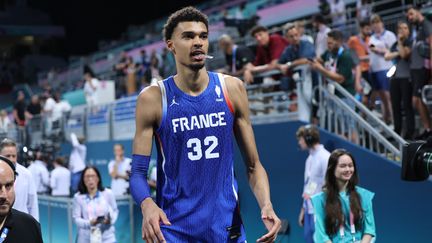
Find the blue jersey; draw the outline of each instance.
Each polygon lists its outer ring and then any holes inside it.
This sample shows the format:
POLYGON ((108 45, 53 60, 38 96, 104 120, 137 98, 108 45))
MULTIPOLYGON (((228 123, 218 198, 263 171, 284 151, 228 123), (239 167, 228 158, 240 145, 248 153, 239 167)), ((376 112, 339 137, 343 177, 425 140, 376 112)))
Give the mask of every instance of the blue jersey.
POLYGON ((160 226, 167 242, 244 242, 246 238, 238 208, 237 185, 234 175, 233 164, 234 159, 233 148, 233 131, 234 117, 232 107, 228 98, 222 74, 208 72, 209 80, 207 88, 198 96, 191 96, 182 92, 176 85, 172 76, 167 79, 158 83, 162 94, 162 118, 160 126, 156 132, 157 146, 158 151, 157 204, 166 214, 172 225, 168 226, 160 226))

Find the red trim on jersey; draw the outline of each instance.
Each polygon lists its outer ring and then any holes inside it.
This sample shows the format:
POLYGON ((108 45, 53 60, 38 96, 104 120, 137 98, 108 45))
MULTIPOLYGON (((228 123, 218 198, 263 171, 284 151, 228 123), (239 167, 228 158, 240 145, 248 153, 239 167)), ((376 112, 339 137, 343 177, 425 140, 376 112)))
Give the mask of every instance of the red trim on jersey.
POLYGON ((230 100, 226 86, 226 82, 224 82, 223 89, 223 93, 225 97, 226 101, 228 107, 232 114, 233 113, 234 115, 234 110, 231 100, 230 100))

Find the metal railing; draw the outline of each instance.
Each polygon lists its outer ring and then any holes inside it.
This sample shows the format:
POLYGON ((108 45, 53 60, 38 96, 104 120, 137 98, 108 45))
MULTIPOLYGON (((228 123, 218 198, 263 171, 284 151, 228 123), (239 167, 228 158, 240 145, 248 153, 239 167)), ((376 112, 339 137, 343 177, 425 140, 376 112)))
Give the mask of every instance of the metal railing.
POLYGON ((379 154, 389 159, 396 161, 401 161, 402 146, 407 142, 397 134, 366 107, 358 101, 347 91, 339 84, 330 80, 328 85, 319 85, 318 88, 320 96, 318 113, 321 127, 333 133, 338 134, 363 147, 379 154), (336 92, 339 96, 335 95, 336 92))

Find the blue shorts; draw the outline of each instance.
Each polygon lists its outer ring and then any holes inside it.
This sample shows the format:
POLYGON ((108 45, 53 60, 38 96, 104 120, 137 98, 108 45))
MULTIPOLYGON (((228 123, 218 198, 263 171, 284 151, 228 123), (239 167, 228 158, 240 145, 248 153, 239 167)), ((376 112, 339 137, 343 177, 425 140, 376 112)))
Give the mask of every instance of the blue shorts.
POLYGON ((386 74, 387 74, 387 71, 380 71, 376 72, 372 72, 371 74, 372 86, 373 90, 378 90, 378 91, 382 90, 385 91, 389 91, 389 83, 390 83, 389 79, 386 74))

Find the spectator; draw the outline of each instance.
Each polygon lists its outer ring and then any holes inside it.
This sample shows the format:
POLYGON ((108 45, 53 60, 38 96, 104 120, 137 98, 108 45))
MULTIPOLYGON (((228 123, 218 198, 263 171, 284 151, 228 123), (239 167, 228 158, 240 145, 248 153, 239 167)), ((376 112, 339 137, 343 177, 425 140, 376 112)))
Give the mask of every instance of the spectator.
POLYGON ((69 164, 69 169, 71 172, 71 188, 73 193, 75 193, 78 189, 79 180, 80 180, 82 172, 84 169, 86 165, 86 158, 87 148, 85 144, 84 143, 84 138, 82 137, 78 138, 75 133, 71 133, 70 136, 71 142, 73 147, 70 155, 69 164))
POLYGON ((357 0, 356 3, 356 16, 359 21, 368 21, 372 14, 372 5, 370 1, 371 0, 357 0))
POLYGON ((146 82, 150 84, 154 84, 158 81, 163 79, 162 78, 160 74, 159 61, 159 60, 156 55, 153 55, 151 58, 151 62, 150 66, 146 71, 144 75, 145 77, 146 82))
POLYGON ((327 0, 319 0, 319 3, 320 15, 324 17, 323 18, 328 16, 329 14, 330 16, 330 5, 327 0))
POLYGON ((278 61, 283 51, 288 44, 286 40, 278 34, 274 34, 270 35, 267 29, 263 26, 257 26, 252 29, 251 34, 256 40, 258 44, 255 59, 253 63, 246 66, 246 69, 244 73, 244 81, 247 83, 253 83, 253 75, 260 73, 276 69, 278 68, 278 61))
POLYGON ((37 95, 33 95, 30 103, 27 107, 26 116, 30 119, 31 119, 35 116, 39 116, 40 115, 42 111, 42 107, 40 102, 39 100, 39 96, 37 95))
POLYGON ((34 180, 34 185, 38 194, 47 194, 49 190, 49 173, 47 167, 46 159, 40 151, 36 151, 36 158, 27 168, 30 172, 32 174, 33 182, 34 180))
POLYGON ((332 22, 333 28, 339 29, 340 28, 346 24, 346 14, 345 1, 343 0, 331 0, 330 3, 330 13, 332 17, 332 22))
MULTIPOLYGON (((350 52, 342 47, 343 37, 343 33, 337 30, 335 30, 328 33, 327 44, 328 42, 328 50, 314 61, 310 63, 313 68, 321 73, 324 78, 334 81, 338 83, 347 90, 350 94, 355 95, 354 81, 353 76, 352 70, 354 66, 352 58, 350 52)), ((348 100, 344 99, 347 103, 351 103, 348 100)))
POLYGON ((360 32, 358 35, 354 35, 350 37, 347 43, 348 47, 349 47, 350 51, 356 53, 357 57, 359 58, 360 64, 361 77, 364 82, 367 82, 367 84, 363 84, 361 89, 363 96, 362 103, 368 107, 371 107, 372 104, 369 104, 369 100, 371 93, 371 88, 370 90, 371 85, 369 73, 369 58, 368 51, 369 47, 369 42, 371 31, 369 20, 366 21, 361 21, 359 25, 360 27, 360 32), (369 88, 365 88, 367 85, 369 88))
POLYGON ((17 173, 16 167, 12 161, 2 156, 0 159, 0 183, 2 186, 2 193, 0 193, 0 200, 2 203, 2 207, 0 207, 0 221, 2 225, 1 230, 1 235, 0 239, 5 242, 18 242, 39 243, 43 243, 40 225, 33 217, 26 213, 13 209, 16 201, 16 190, 13 186, 14 182, 18 176, 17 173))
POLYGON ((129 185, 129 175, 131 167, 131 159, 124 157, 124 148, 122 144, 114 144, 114 152, 115 158, 109 162, 108 166, 108 170, 111 177, 111 188, 115 196, 120 196, 124 195, 128 193, 129 185))
POLYGON ((1 111, 0 109, 0 133, 7 133, 11 126, 11 122, 6 111, 7 110, 2 109, 1 111))
POLYGON ((303 202, 299 217, 299 225, 304 228, 304 236, 307 243, 313 243, 314 225, 314 220, 313 207, 310 199, 314 195, 322 191, 322 187, 324 183, 325 175, 330 154, 320 142, 319 131, 315 126, 311 125, 302 126, 297 130, 296 135, 299 145, 302 150, 309 150, 309 155, 306 160, 305 165, 304 179, 303 194, 302 193, 303 202))
POLYGON ((52 92, 46 92, 43 97, 43 114, 45 118, 45 129, 44 133, 46 134, 50 134, 52 130, 52 120, 54 107, 56 103, 54 99, 52 98, 51 93, 52 92))
POLYGON ((395 59, 396 65, 396 70, 390 82, 390 92, 393 114, 394 128, 395 132, 399 134, 409 140, 413 139, 415 128, 414 112, 412 104, 412 85, 410 79, 410 70, 409 66, 410 64, 409 59, 411 52, 412 41, 410 39, 410 33, 408 24, 404 22, 398 22, 398 40, 391 48, 390 52, 385 54, 385 59, 390 60, 395 59), (402 135, 402 107, 405 114, 405 121, 406 127, 405 134, 402 135))
POLYGON ((150 65, 150 59, 145 49, 142 49, 140 52, 141 63, 144 69, 144 70, 148 68, 150 65))
POLYGON ((19 127, 24 127, 25 125, 26 118, 25 115, 26 107, 25 96, 23 91, 18 91, 17 95, 17 99, 14 105, 13 114, 15 122, 19 127))
POLYGON ((65 117, 66 114, 71 111, 72 108, 70 104, 66 101, 63 101, 62 102, 60 93, 57 92, 54 96, 55 105, 54 106, 52 111, 52 115, 51 119, 52 123, 56 123, 56 126, 52 126, 53 129, 59 129, 63 123, 63 122, 62 118, 65 117))
MULTIPOLYGON (((343 35, 341 31, 335 30, 328 33, 327 44, 328 42, 328 50, 324 54, 313 61, 310 61, 312 68, 318 71, 325 79, 337 82, 347 91, 354 96, 355 94, 355 84, 352 70, 355 67, 352 56, 349 51, 344 48, 342 44, 343 40, 343 35)), ((354 123, 349 116, 344 116, 342 120, 344 125, 351 133, 352 137, 352 141, 356 141, 357 137, 355 130, 354 123)), ((340 92, 336 92, 337 97, 338 96, 353 110, 355 109, 355 105, 352 100, 340 94, 340 92)), ((342 134, 340 135, 344 136, 347 134, 342 134)))
POLYGON ((165 47, 163 50, 162 55, 163 68, 162 72, 162 76, 166 78, 175 74, 176 72, 175 60, 173 55, 169 50, 169 49, 165 47))
POLYGON ((226 67, 219 71, 233 76, 242 76, 245 70, 247 64, 251 63, 254 57, 252 52, 247 46, 237 45, 235 44, 230 36, 226 34, 224 34, 219 38, 218 43, 220 48, 223 52, 225 56, 226 67))
POLYGON ((96 167, 86 167, 83 172, 79 184, 79 191, 74 195, 73 204, 73 211, 72 216, 78 228, 78 232, 77 243, 97 242, 112 243, 116 243, 115 230, 114 225, 118 216, 118 209, 114 195, 111 190, 102 186, 102 179, 99 172, 96 167))
POLYGON ((425 18, 425 16, 421 13, 417 7, 411 6, 408 8, 407 17, 408 21, 415 26, 415 31, 412 32, 417 34, 413 36, 413 46, 411 52, 411 62, 410 66, 413 89, 413 103, 419 113, 424 130, 423 133, 415 138, 425 140, 432 135, 430 115, 430 111, 421 98, 421 92, 423 87, 430 81, 432 68, 425 68, 425 61, 429 59, 429 63, 432 63, 432 55, 430 55, 432 51, 431 44, 432 46, 432 22, 425 18), (428 47, 429 49, 429 55, 422 55, 420 50, 422 46, 428 47))
POLYGON ((312 20, 312 24, 317 33, 315 41, 315 46, 316 56, 319 57, 327 50, 327 35, 331 30, 328 26, 327 28, 326 22, 323 16, 319 15, 315 15, 312 20))
POLYGON ((372 203, 374 193, 358 186, 358 173, 356 163, 352 155, 348 152, 342 149, 337 149, 331 153, 328 163, 328 166, 325 177, 325 183, 322 192, 312 197, 312 203, 314 208, 315 220, 315 232, 313 237, 315 242, 344 242, 343 238, 355 242, 372 242, 372 238, 376 237, 375 224, 372 203))
POLYGON ((296 21, 295 20, 294 25, 299 33, 301 41, 302 40, 308 41, 313 44, 314 44, 314 40, 313 40, 312 36, 305 34, 304 20, 300 21, 296 21))
POLYGON ((6 157, 14 163, 16 170, 18 174, 14 185, 15 191, 17 196, 14 203, 13 208, 22 212, 32 215, 36 220, 40 220, 39 219, 38 199, 35 184, 34 186, 32 175, 29 170, 17 162, 17 144, 12 140, 7 138, 0 141, 0 155, 6 157))
POLYGON ((396 41, 396 37, 394 33, 385 29, 383 23, 381 19, 378 15, 373 15, 371 18, 371 23, 372 29, 374 33, 371 37, 369 43, 369 50, 371 78, 373 90, 373 92, 377 92, 379 96, 382 103, 383 114, 383 118, 386 123, 389 124, 391 123, 391 118, 392 114, 391 109, 389 89, 389 80, 387 76, 387 72, 394 64, 390 61, 386 61, 384 58, 385 53, 391 48, 396 41))
POLYGON ((51 172, 50 183, 51 191, 51 195, 54 196, 59 196, 68 197, 70 194, 71 176, 71 172, 66 168, 65 167, 64 159, 62 157, 58 157, 53 161, 54 168, 51 172))
POLYGON ((127 60, 128 56, 127 52, 122 51, 124 52, 121 52, 119 61, 113 68, 116 73, 116 85, 115 89, 116 93, 116 98, 119 98, 126 93, 125 85, 125 81, 127 65, 127 60))
MULTIPOLYGON (((312 60, 315 56, 315 50, 313 45, 310 41, 302 40, 300 34, 294 24, 288 24, 284 26, 285 36, 289 43, 289 44, 285 49, 279 59, 279 67, 283 74, 292 74, 291 70, 296 67, 302 65, 308 64, 308 58, 312 60)), ((286 86, 286 88, 292 90, 293 82, 291 77, 282 77, 282 86, 286 86)))
POLYGON ((97 96, 97 91, 99 88, 99 81, 94 75, 93 71, 88 66, 84 66, 84 80, 85 78, 84 91, 87 105, 92 106, 93 106, 99 103, 97 96))
POLYGON ((137 90, 136 83, 137 68, 134 62, 132 57, 129 56, 127 59, 126 64, 126 91, 128 96, 135 94, 137 90))

